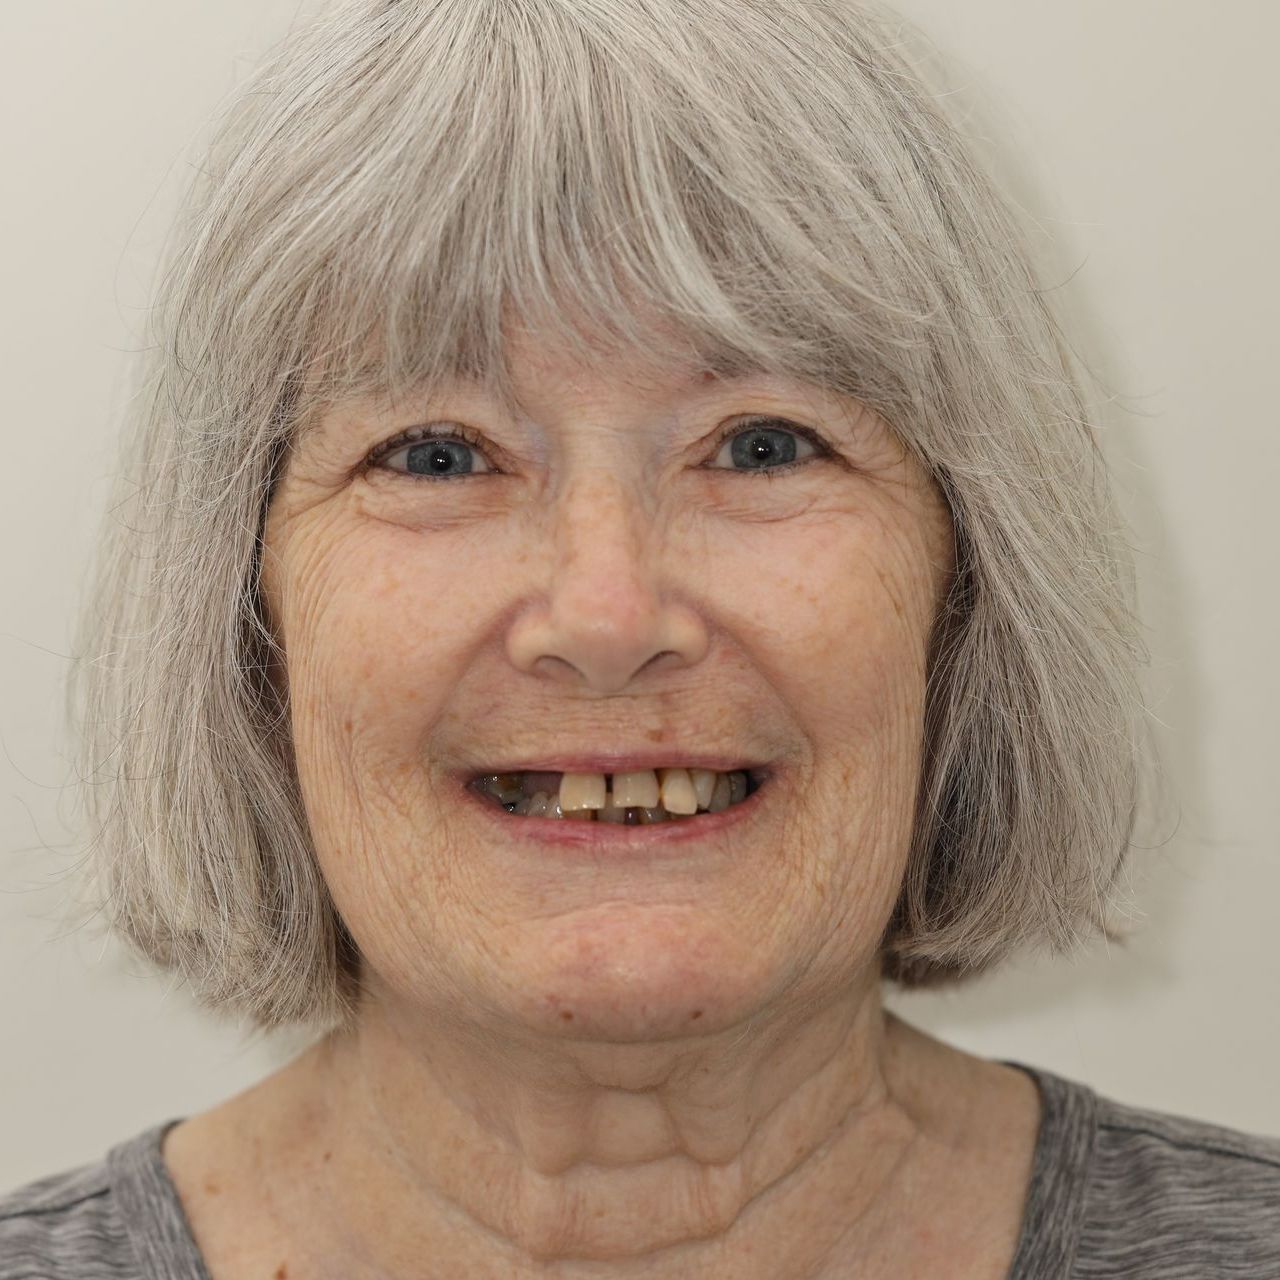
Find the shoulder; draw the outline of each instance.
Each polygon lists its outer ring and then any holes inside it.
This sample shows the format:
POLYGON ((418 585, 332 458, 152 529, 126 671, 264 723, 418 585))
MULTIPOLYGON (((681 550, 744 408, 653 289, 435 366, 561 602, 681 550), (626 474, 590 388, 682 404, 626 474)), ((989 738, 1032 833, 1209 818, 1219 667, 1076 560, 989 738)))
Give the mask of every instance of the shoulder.
POLYGON ((114 1203, 106 1159, 40 1178, 0 1195, 0 1280, 27 1280, 33 1276, 46 1280, 137 1275, 137 1263, 114 1203))
POLYGON ((1143 1108, 1101 1097, 1097 1098, 1096 1131, 1087 1188, 1079 1274, 1094 1274, 1127 1261, 1126 1276, 1190 1279, 1232 1275, 1280 1276, 1280 1138, 1242 1131, 1186 1116, 1143 1108), (1087 1268, 1092 1256, 1097 1270, 1087 1268))

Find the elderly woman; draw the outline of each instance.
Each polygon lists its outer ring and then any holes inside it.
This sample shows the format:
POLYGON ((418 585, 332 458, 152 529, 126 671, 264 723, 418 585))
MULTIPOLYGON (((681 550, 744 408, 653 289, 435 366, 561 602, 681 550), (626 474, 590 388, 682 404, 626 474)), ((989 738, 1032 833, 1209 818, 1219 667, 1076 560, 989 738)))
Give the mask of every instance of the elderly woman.
POLYGON ((1280 1142, 1113 1102, 1049 1071, 962 1053, 886 1013, 881 988, 958 985, 1032 946, 1058 951, 1103 934, 1143 792, 1142 647, 1124 541, 1081 383, 1010 211, 904 52, 901 21, 850 0, 363 0, 296 30, 249 84, 214 143, 165 273, 123 511, 115 510, 83 646, 83 724, 97 896, 118 933, 216 1010, 313 1034, 309 1049, 243 1094, 120 1143, 102 1162, 40 1180, 0 1200, 0 1276, 250 1278, 981 1278, 1278 1276, 1280 1268, 1280 1142))

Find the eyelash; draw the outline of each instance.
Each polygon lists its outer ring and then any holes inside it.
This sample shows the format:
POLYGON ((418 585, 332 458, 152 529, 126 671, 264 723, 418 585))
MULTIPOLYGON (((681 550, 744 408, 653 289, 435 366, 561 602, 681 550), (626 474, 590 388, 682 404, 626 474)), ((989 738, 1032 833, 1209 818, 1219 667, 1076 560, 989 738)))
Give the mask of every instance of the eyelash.
MULTIPOLYGON (((483 439, 476 433, 459 425, 449 432, 436 431, 428 427, 415 427, 402 432, 374 448, 365 460, 364 470, 385 470, 391 475, 414 481, 422 480, 452 482, 473 478, 489 473, 464 474, 453 476, 393 471, 376 465, 385 457, 409 445, 425 441, 457 441, 467 444, 486 456, 483 439)), ((796 435, 812 444, 818 452, 813 456, 769 468, 736 472, 741 475, 762 475, 769 478, 795 470, 832 454, 832 450, 817 432, 782 418, 763 416, 738 423, 726 429, 716 440, 713 457, 727 440, 750 431, 764 428, 779 429, 796 435)))

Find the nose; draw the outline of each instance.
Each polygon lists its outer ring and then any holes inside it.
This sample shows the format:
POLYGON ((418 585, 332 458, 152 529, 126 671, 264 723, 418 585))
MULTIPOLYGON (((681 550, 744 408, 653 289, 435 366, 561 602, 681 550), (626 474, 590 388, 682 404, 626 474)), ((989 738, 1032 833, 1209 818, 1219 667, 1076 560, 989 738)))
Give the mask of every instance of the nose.
POLYGON ((675 667, 700 661, 708 650, 707 630, 696 612, 674 596, 669 578, 670 558, 660 554, 651 516, 646 515, 644 502, 620 479, 602 471, 580 479, 562 494, 555 513, 547 589, 542 600, 513 621, 507 642, 509 660, 521 671, 603 694, 622 692, 643 672, 665 663, 675 667))

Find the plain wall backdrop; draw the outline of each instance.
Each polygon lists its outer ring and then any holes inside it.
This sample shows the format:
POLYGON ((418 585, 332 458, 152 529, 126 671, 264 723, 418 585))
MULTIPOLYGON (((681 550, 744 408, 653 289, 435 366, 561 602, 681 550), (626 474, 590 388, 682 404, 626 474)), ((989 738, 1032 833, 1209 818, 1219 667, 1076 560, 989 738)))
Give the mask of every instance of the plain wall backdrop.
MULTIPOLYGON (((1280 900, 1278 579, 1280 440, 1275 406, 1278 158, 1280 8, 1266 0, 1236 0, 1211 8, 1196 0, 899 0, 898 9, 937 45, 959 104, 1052 260, 1077 343, 1113 390, 1103 443, 1133 529, 1153 664, 1146 683, 1172 806, 1153 849, 1132 854, 1132 881, 1144 928, 1126 948, 1099 946, 1078 958, 1033 959, 951 993, 889 995, 889 1005, 915 1024, 975 1053, 1040 1064, 1123 1101, 1280 1136, 1277 904, 1280 900)), ((0 11, 5 197, 0 207, 5 356, 0 521, 0 1190, 91 1159, 152 1123, 205 1110, 282 1064, 303 1042, 288 1036, 247 1043, 236 1025, 214 1019, 120 948, 67 930, 61 916, 77 852, 60 710, 72 618, 105 499, 133 351, 140 347, 158 250, 210 119, 258 55, 314 4, 280 0, 65 0, 56 5, 6 3, 0 11)))

